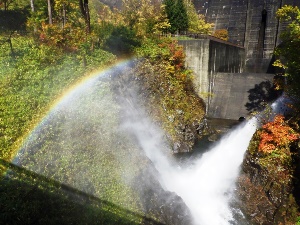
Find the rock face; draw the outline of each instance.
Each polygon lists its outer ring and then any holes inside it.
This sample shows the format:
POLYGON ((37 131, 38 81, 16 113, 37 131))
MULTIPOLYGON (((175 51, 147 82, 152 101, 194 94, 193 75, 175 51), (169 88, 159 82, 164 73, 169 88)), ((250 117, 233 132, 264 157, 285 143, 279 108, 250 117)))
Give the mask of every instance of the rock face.
POLYGON ((293 175, 294 171, 292 167, 283 163, 278 163, 270 164, 264 162, 264 156, 258 153, 251 153, 248 149, 242 167, 242 172, 237 183, 237 193, 240 203, 240 207, 242 211, 248 218, 251 223, 249 224, 262 224, 266 225, 279 224, 294 224, 297 212, 297 205, 293 195, 294 187, 293 175))
POLYGON ((181 124, 181 126, 174 127, 177 131, 178 135, 182 136, 181 141, 179 141, 175 142, 173 148, 173 153, 180 153, 191 152, 191 148, 195 145, 194 144, 198 137, 196 136, 200 135, 208 129, 208 127, 206 119, 201 120, 203 121, 197 122, 199 121, 194 121, 193 123, 189 124, 181 124))
POLYGON ((207 124, 203 114, 205 114, 204 110, 205 106, 201 98, 200 98, 192 91, 184 91, 177 89, 171 92, 168 91, 173 87, 164 85, 169 82, 165 76, 167 76, 163 61, 152 64, 146 59, 135 62, 125 70, 121 72, 121 76, 115 77, 113 88, 115 93, 128 99, 138 99, 138 105, 146 109, 148 116, 162 127, 165 132, 171 148, 173 147, 173 153, 191 152, 195 142, 205 134, 207 130, 207 124), (181 101, 176 100, 176 91, 182 91, 181 101), (164 98, 171 99, 171 104, 166 104, 163 100, 164 98))
MULTIPOLYGON (((168 225, 189 225, 193 224, 191 214, 187 206, 179 196, 172 192, 167 191, 163 189, 158 181, 158 175, 154 171, 153 167, 149 166, 140 172, 140 176, 136 178, 137 180, 135 189, 137 193, 141 196, 141 206, 145 214, 146 218, 153 218, 159 221, 163 224, 168 225), (150 173, 153 176, 149 176, 150 173)), ((143 224, 147 224, 145 220, 143 224)))

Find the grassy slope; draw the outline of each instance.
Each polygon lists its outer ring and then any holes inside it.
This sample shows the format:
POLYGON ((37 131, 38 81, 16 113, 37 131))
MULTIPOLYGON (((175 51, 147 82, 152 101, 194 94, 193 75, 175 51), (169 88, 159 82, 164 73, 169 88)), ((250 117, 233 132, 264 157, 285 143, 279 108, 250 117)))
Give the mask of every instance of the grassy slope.
MULTIPOLYGON (((37 46, 31 38, 21 37, 13 38, 14 55, 12 56, 8 44, 1 45, 0 58, 0 155, 2 170, 10 166, 6 162, 11 160, 15 153, 19 148, 23 140, 48 111, 51 105, 64 91, 93 70, 98 69, 115 61, 115 57, 111 54, 97 49, 85 56, 87 64, 84 67, 84 60, 81 54, 64 54, 58 50, 45 46, 37 46)), ((52 181, 45 181, 41 176, 36 176, 29 171, 21 171, 11 168, 16 174, 9 179, 2 180, 0 186, 0 192, 8 194, 0 195, 2 204, 6 205, 6 211, 0 215, 4 221, 16 222, 16 217, 23 219, 34 219, 36 214, 47 221, 65 214, 65 223, 76 221, 77 211, 83 211, 83 219, 78 223, 85 223, 90 221, 108 219, 102 224, 114 224, 115 219, 120 220, 119 224, 133 224, 145 219, 141 216, 132 215, 132 217, 122 216, 126 212, 122 209, 111 205, 103 207, 102 202, 99 207, 100 199, 85 206, 78 205, 77 201, 73 201, 73 196, 65 195, 64 190, 61 186, 51 186, 52 181), (42 215, 42 211, 49 211, 49 217, 42 215), (19 207, 13 212, 15 202, 19 207), (60 210, 49 210, 56 206, 60 210), (43 206, 43 199, 49 199, 43 206)), ((166 130, 172 135, 173 124, 168 120, 168 116, 173 115, 177 111, 186 110, 186 113, 181 113, 176 116, 185 123, 193 123, 195 119, 202 119, 204 114, 201 104, 197 105, 198 100, 193 95, 192 91, 187 91, 183 81, 176 78, 173 73, 169 74, 167 71, 170 66, 168 61, 171 56, 168 50, 165 56, 158 46, 154 49, 150 46, 151 50, 158 51, 155 57, 150 57, 154 62, 146 64, 141 73, 145 75, 145 83, 148 88, 157 90, 161 89, 170 90, 169 86, 158 86, 166 84, 163 80, 167 79, 172 88, 172 92, 155 93, 155 104, 160 107, 154 110, 161 116, 166 130), (165 110, 161 105, 167 105, 168 113, 163 115, 165 110), (157 85, 151 85, 152 78, 156 80, 157 85), (165 64, 160 64, 163 57, 165 64)), ((119 188, 114 185, 108 190, 112 193, 119 188)), ((180 72, 178 76, 182 79, 180 72)), ((177 139, 175 134, 173 139, 177 139)))
POLYGON ((49 106, 65 89, 93 70, 98 69, 114 61, 115 57, 111 54, 101 50, 97 50, 87 57, 87 65, 83 67, 83 58, 77 54, 63 54, 58 50, 45 46, 37 46, 32 39, 24 37, 18 37, 12 39, 15 52, 13 57, 11 55, 8 43, 0 46, 0 137, 0 158, 10 160, 20 145, 24 136, 28 134, 35 125, 47 111, 49 106))
MULTIPOLYGON (((81 224, 136 224, 145 218, 111 203, 94 197, 67 186, 63 185, 58 182, 34 173, 29 170, 16 167, 8 163, 22 144, 23 140, 48 111, 52 103, 69 87, 93 71, 109 65, 116 61, 115 56, 102 50, 96 50, 88 54, 85 59, 79 54, 64 54, 58 50, 45 46, 37 46, 33 40, 27 37, 18 37, 13 39, 14 55, 12 56, 8 45, 1 45, 0 60, 0 171, 10 171, 1 179, 0 188, 0 207, 3 209, 0 214, 0 220, 12 224, 19 224, 19 221, 23 224, 36 224, 53 223, 68 224, 72 223, 81 224)), ((117 184, 110 187, 110 193, 119 188, 117 184)))

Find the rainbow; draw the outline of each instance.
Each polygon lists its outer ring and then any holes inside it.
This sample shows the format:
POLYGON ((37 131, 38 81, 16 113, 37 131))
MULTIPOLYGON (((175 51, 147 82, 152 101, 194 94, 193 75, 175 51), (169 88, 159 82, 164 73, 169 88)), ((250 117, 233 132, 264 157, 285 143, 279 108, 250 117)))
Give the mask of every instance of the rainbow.
POLYGON ((121 70, 125 67, 129 65, 135 59, 131 58, 133 59, 125 59, 118 61, 114 64, 104 69, 99 70, 91 73, 85 76, 70 87, 65 90, 52 104, 50 104, 48 111, 47 111, 39 122, 35 125, 33 129, 32 129, 21 138, 22 143, 21 145, 12 157, 12 163, 17 164, 18 159, 18 155, 20 151, 29 140, 32 134, 39 131, 43 126, 49 118, 54 111, 61 105, 70 99, 76 93, 80 92, 81 89, 86 88, 89 86, 93 85, 99 78, 104 78, 113 74, 114 71, 121 70))

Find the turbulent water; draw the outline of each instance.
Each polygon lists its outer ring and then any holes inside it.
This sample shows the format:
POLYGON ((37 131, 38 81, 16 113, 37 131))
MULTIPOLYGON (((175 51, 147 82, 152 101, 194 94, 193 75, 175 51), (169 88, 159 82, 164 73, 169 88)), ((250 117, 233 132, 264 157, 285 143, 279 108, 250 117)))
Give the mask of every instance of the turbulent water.
POLYGON ((176 163, 167 144, 161 129, 155 125, 146 115, 135 99, 134 92, 120 96, 117 102, 110 91, 109 82, 94 78, 91 82, 82 85, 61 101, 59 105, 54 109, 32 133, 18 154, 14 162, 28 169, 52 178, 71 186, 129 208, 134 211, 139 204, 132 203, 136 193, 131 191, 133 182, 140 183, 136 180, 144 166, 150 164, 146 161, 150 160, 158 172, 157 177, 163 189, 173 192, 180 196, 191 212, 194 224, 208 225, 231 224, 234 220, 233 214, 230 204, 233 198, 234 186, 244 154, 251 138, 256 129, 255 119, 242 123, 220 140, 204 154, 187 162, 183 165, 176 163))
POLYGON ((180 166, 173 162, 169 155, 164 153, 161 149, 163 145, 163 140, 161 132, 146 118, 140 112, 139 116, 131 112, 125 125, 135 134, 144 150, 159 172, 161 177, 161 184, 168 190, 174 192, 180 196, 189 208, 193 216, 194 224, 208 225, 229 224, 234 221, 233 213, 230 206, 231 201, 233 197, 234 185, 239 172, 239 167, 242 163, 243 157, 252 136, 256 129, 256 119, 254 118, 249 121, 242 124, 236 128, 217 143, 207 152, 197 159, 190 161, 184 166, 180 166))

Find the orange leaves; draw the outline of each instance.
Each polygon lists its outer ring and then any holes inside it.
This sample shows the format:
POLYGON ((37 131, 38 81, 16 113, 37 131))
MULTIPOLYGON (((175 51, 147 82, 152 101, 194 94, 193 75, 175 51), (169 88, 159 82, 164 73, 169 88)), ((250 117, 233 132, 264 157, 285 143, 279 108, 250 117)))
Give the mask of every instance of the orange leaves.
POLYGON ((170 64, 167 69, 171 74, 179 73, 182 74, 182 72, 184 69, 185 59, 185 55, 183 50, 183 46, 179 45, 178 45, 177 41, 173 41, 169 43, 162 43, 157 45, 162 49, 166 49, 167 54, 166 52, 164 55, 164 57, 168 60, 170 64))
POLYGON ((282 147, 286 147, 292 142, 299 139, 299 134, 295 132, 292 128, 285 123, 283 115, 278 115, 274 118, 273 122, 266 123, 266 124, 262 126, 262 130, 260 133, 260 138, 261 138, 259 146, 259 151, 261 151, 265 153, 270 153, 276 149, 282 147))
POLYGON ((175 42, 173 42, 168 45, 171 54, 170 59, 169 59, 174 67, 177 69, 175 70, 180 70, 184 68, 184 63, 185 55, 183 51, 183 47, 176 44, 178 43, 175 42))

